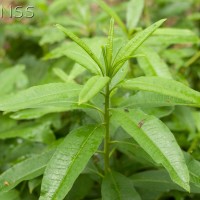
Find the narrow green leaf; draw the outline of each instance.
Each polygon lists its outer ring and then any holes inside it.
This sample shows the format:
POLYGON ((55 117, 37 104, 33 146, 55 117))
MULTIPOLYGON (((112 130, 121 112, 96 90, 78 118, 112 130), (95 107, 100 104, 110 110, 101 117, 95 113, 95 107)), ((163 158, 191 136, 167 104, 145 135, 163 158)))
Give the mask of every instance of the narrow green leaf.
POLYGON ((158 27, 162 25, 165 20, 166 19, 163 19, 159 21, 146 28, 146 29, 138 33, 120 50, 114 63, 114 68, 113 66, 114 72, 113 71, 114 75, 121 67, 125 62, 125 61, 118 65, 115 65, 119 62, 124 59, 133 55, 133 54, 140 46, 158 27))
POLYGON ((163 124, 160 120, 153 116, 148 115, 144 113, 140 110, 132 110, 128 112, 122 110, 112 109, 112 116, 113 120, 117 122, 129 134, 134 138, 137 142, 152 158, 152 159, 158 163, 160 163, 165 167, 173 181, 188 191, 190 190, 189 183, 189 173, 182 153, 180 148, 177 143, 173 135, 165 124, 163 124))
POLYGON ((142 14, 142 13, 144 6, 144 0, 130 0, 128 4, 127 3, 127 7, 126 18, 127 26, 129 30, 130 31, 136 27, 142 14))
POLYGON ((167 65, 160 57, 153 48, 143 47, 142 47, 139 52, 145 56, 142 56, 137 58, 139 65, 147 76, 157 76, 172 79, 172 75, 171 75, 167 65))
POLYGON ((83 49, 86 51, 84 52, 88 52, 87 53, 96 63, 99 67, 102 73, 103 73, 103 67, 100 62, 99 60, 89 47, 87 45, 84 41, 79 38, 74 34, 70 31, 62 26, 58 24, 56 25, 58 29, 65 33, 68 37, 76 43, 83 49))
POLYGON ((109 77, 95 76, 91 78, 86 82, 86 83, 80 93, 79 98, 79 104, 80 104, 84 103, 88 101, 102 90, 106 85, 109 81, 110 79, 109 77))
POLYGON ((95 152, 98 148, 103 138, 103 127, 97 127, 94 125, 88 125, 80 128, 71 132, 65 139, 58 147, 55 153, 49 163, 45 171, 44 176, 42 183, 41 193, 40 200, 52 200, 63 199, 67 194, 72 187, 73 184, 81 172, 82 172, 90 158, 95 152))
POLYGON ((199 105, 193 104, 189 101, 186 101, 179 99, 175 97, 164 95, 152 92, 143 91, 139 91, 134 95, 131 96, 127 99, 126 100, 122 99, 122 103, 121 106, 124 107, 130 108, 141 107, 156 107, 169 106, 180 105, 197 106, 199 105))
MULTIPOLYGON (((60 46, 54 49, 44 56, 43 60, 54 59, 59 58, 63 56, 66 56, 76 62, 75 66, 77 66, 79 64, 86 69, 92 73, 97 74, 101 74, 98 66, 94 60, 88 55, 86 51, 79 46, 79 45, 74 42, 70 42, 69 41, 62 43, 60 46)), ((102 37, 94 37, 92 38, 82 38, 83 42, 87 44, 92 51, 93 52, 99 57, 101 53, 101 46, 104 45, 107 39, 108 38, 102 37)), ((82 69, 78 72, 82 72, 83 71, 82 69)), ((74 68, 71 70, 74 71, 74 68)))
POLYGON ((11 190, 13 188, 20 183, 25 180, 29 180, 39 176, 42 174, 43 174, 45 168, 48 162, 52 156, 54 152, 54 149, 51 150, 46 152, 45 152, 40 155, 34 156, 19 163, 10 168, 6 171, 0 175, 0 192, 7 192, 11 190))
POLYGON ((63 103, 55 105, 57 106, 46 107, 34 108, 22 110, 15 112, 10 115, 11 118, 17 120, 25 120, 36 119, 41 117, 47 114, 52 113, 58 113, 65 112, 70 110, 79 109, 81 108, 81 106, 78 106, 77 98, 75 103, 75 100, 70 102, 66 102, 66 101, 63 103))
POLYGON ((11 95, 5 96, 0 99, 0 110, 5 111, 16 111, 29 108, 33 108, 44 107, 53 106, 60 103, 61 102, 72 102, 71 98, 78 96, 79 93, 82 87, 80 85, 73 83, 50 83, 52 84, 47 84, 43 85, 35 86, 11 95))
POLYGON ((118 84, 124 80, 128 72, 129 68, 128 62, 126 62, 122 67, 115 75, 112 79, 110 85, 110 89, 112 89, 118 85, 118 84))
POLYGON ((101 73, 98 66, 91 57, 86 54, 84 50, 76 44, 74 43, 69 44, 65 45, 62 51, 62 55, 66 56, 71 59, 75 61, 75 62, 79 64, 92 73, 101 75, 101 73))
POLYGON ((108 67, 111 67, 112 57, 113 49, 113 45, 114 29, 114 20, 115 19, 111 18, 110 23, 110 25, 108 37, 108 41, 106 47, 106 51, 107 57, 108 67))
POLYGON ((120 18, 116 12, 111 8, 103 1, 101 0, 97 0, 97 2, 100 6, 107 14, 113 18, 114 18, 114 19, 121 28, 126 35, 127 33, 127 29, 124 23, 120 18))
POLYGON ((122 84, 122 87, 128 89, 135 90, 139 90, 152 92, 167 96, 172 97, 181 101, 183 101, 200 106, 200 93, 188 87, 181 83, 174 80, 162 78, 160 77, 139 77, 137 78, 131 79, 122 84))
POLYGON ((101 190, 102 196, 102 200, 141 200, 140 196, 139 195, 135 189, 134 189, 132 181, 128 178, 121 174, 113 171, 109 173, 104 177, 101 190))

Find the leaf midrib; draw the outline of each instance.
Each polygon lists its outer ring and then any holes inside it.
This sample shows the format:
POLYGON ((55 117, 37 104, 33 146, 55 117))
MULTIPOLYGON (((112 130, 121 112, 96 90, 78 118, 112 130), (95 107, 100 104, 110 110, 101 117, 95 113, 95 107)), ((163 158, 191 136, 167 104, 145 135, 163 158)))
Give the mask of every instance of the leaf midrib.
MULTIPOLYGON (((54 96, 59 94, 63 95, 63 92, 67 90, 63 90, 52 94, 47 94, 39 97, 37 96, 34 98, 32 98, 28 100, 24 99, 25 100, 14 104, 14 106, 18 106, 25 103, 29 103, 35 100, 35 101, 46 98, 47 97, 54 96)), ((77 91, 81 89, 73 89, 69 91, 67 91, 68 93, 72 91, 77 91)), ((2 104, 2 106, 0 103, 0 108, 8 105, 5 104, 2 104)), ((41 104, 45 104, 43 103, 42 103, 41 104)), ((37 103, 39 104, 41 103, 37 103)))
MULTIPOLYGON (((182 95, 181 93, 181 97, 183 97, 185 101, 188 101, 194 104, 198 103, 198 100, 200 100, 200 94, 199 96, 198 92, 194 91, 190 91, 194 96, 191 97, 191 94, 188 94, 188 91, 186 91, 187 93, 186 95, 182 95), (187 97, 188 96, 190 97, 187 97)), ((130 83, 132 81, 130 80, 125 83, 126 85, 128 82, 128 84, 127 88, 131 88, 133 86, 131 86, 132 84, 135 89, 140 89, 141 91, 141 89, 138 85, 145 85, 147 84, 142 81, 138 80, 134 80, 133 79, 134 83, 130 83), (136 85, 134 85, 135 83, 136 85)), ((165 95, 161 92, 159 92, 163 89, 161 85, 160 87, 158 83, 158 88, 159 88, 156 92, 153 90, 142 89, 144 91, 149 91, 160 94, 165 95)), ((148 83, 147 87, 148 86, 149 88, 149 86, 153 88, 156 85, 152 83, 148 83)), ((172 93, 170 92, 169 91, 166 95, 168 95, 172 97, 174 97, 172 93)), ((190 88, 189 88, 189 89, 193 90, 190 88)), ((176 96, 175 98, 177 98, 176 96)))
MULTIPOLYGON (((166 158, 165 154, 163 154, 161 150, 159 148, 155 148, 158 150, 160 156, 161 153, 161 157, 164 157, 165 162, 167 162, 173 171, 173 173, 174 171, 176 175, 176 170, 174 168, 171 164, 169 160, 167 159, 169 158, 166 158)), ((147 139, 149 139, 149 140, 154 147, 157 147, 157 145, 155 145, 155 144, 150 138, 143 130, 141 127, 140 131, 141 130, 147 139)), ((135 125, 136 125, 134 121, 127 115, 127 116, 129 119, 129 120, 133 121, 135 125)), ((179 176, 177 176, 179 180, 180 180, 185 183, 179 176)), ((163 163, 162 164, 163 166, 163 163)))
MULTIPOLYGON (((76 160, 77 156, 78 157, 82 150, 85 146, 85 145, 88 141, 90 137, 94 132, 97 128, 99 128, 98 126, 94 128, 94 129, 83 142, 81 145, 80 149, 78 151, 75 155, 74 158, 68 168, 65 174, 68 174, 76 160)), ((64 183, 67 177, 68 176, 64 176, 62 180, 61 178, 60 185, 55 191, 52 197, 52 200, 55 198, 56 198, 57 194, 57 193, 60 189, 64 183)))
POLYGON ((119 198, 119 200, 122 200, 122 198, 119 190, 118 187, 117 183, 116 183, 112 173, 110 173, 111 177, 113 181, 113 183, 117 193, 117 195, 119 198))

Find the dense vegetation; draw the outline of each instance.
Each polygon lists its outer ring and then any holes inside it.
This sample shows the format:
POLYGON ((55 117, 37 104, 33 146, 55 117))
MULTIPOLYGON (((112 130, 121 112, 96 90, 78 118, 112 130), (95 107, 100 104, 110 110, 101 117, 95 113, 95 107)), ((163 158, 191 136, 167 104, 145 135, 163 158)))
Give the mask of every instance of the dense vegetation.
POLYGON ((21 0, 17 2, 7 0, 5 15, 1 17, 0 36, 0 136, 0 200, 117 200, 200 200, 200 81, 200 0, 114 0, 110 1, 94 0, 58 0, 54 1, 42 0, 21 0), (26 16, 28 6, 35 15, 30 18, 26 16), (10 17, 9 9, 13 9, 20 5, 20 10, 15 10, 10 17), (19 19, 19 13, 24 13, 19 19))

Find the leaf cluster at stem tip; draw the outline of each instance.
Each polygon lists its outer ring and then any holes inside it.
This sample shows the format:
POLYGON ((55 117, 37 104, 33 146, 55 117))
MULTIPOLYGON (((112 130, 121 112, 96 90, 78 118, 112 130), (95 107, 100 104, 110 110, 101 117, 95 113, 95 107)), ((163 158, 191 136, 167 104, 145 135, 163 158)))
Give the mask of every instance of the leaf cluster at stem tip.
POLYGON ((95 54, 86 43, 69 30, 58 24, 57 23, 56 27, 63 32, 72 40, 85 51, 90 58, 91 59, 96 63, 95 66, 96 75, 107 76, 111 78, 113 78, 116 74, 122 67, 125 63, 126 61, 135 56, 134 53, 143 43, 143 42, 147 40, 156 29, 161 26, 166 19, 162 19, 143 30, 139 32, 130 40, 122 47, 120 48, 119 49, 115 57, 113 59, 113 50, 114 26, 114 22, 115 24, 114 18, 111 18, 107 42, 102 48, 103 61, 104 63, 101 62, 95 54))

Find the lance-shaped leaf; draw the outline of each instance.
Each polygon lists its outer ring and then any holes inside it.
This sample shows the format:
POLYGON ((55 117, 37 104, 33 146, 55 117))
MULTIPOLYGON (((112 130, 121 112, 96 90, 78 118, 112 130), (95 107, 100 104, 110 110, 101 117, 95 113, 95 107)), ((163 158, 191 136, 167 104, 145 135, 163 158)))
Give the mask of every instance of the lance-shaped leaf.
POLYGON ((152 92, 171 97, 178 99, 181 101, 184 101, 188 103, 195 104, 199 106, 200 104, 200 93, 188 87, 181 83, 174 80, 162 78, 160 77, 140 77, 132 79, 131 79, 123 83, 121 87, 134 90, 139 90, 152 92))
POLYGON ((39 176, 43 174, 45 168, 48 162, 52 156, 55 150, 55 148, 51 149, 53 150, 47 151, 45 152, 40 155, 34 156, 19 163, 8 169, 8 170, 1 174, 0 179, 0 192, 7 192, 23 181, 25 180, 29 180, 39 176))
POLYGON ((90 158, 95 152, 98 148, 103 138, 103 127, 98 127, 94 125, 88 125, 72 131, 58 147, 55 153, 49 163, 45 171, 44 176, 42 183, 41 193, 40 200, 52 200, 63 199, 69 191, 73 185, 73 184, 81 172, 82 172, 90 158))
POLYGON ((131 0, 127 5, 127 11, 126 18, 127 26, 129 30, 130 31, 136 27, 142 14, 142 13, 144 6, 144 0, 136 1, 138 0, 131 0))
POLYGON ((180 99, 170 96, 160 94, 152 92, 142 91, 140 91, 135 94, 126 99, 127 100, 122 99, 122 101, 121 106, 124 107, 130 108, 143 107, 148 107, 146 108, 153 107, 161 107, 166 106, 183 105, 194 106, 197 104, 193 104, 189 101, 184 101, 180 99))
POLYGON ((112 66, 111 65, 112 60, 113 48, 113 43, 114 27, 114 20, 115 19, 111 18, 110 23, 110 27, 108 37, 108 39, 106 47, 106 51, 108 67, 112 66))
POLYGON ((159 120, 155 117, 146 114, 140 110, 132 110, 128 112, 122 110, 112 109, 112 117, 114 121, 121 125, 124 130, 134 138, 137 142, 152 158, 152 159, 158 163, 160 163, 165 167, 173 181, 188 191, 190 190, 189 183, 189 173, 187 167, 185 163, 184 157, 179 146, 178 145, 173 135, 166 125, 159 120))
POLYGON ((102 200, 112 200, 110 199, 117 200, 141 200, 141 199, 139 195, 135 189, 134 189, 132 181, 128 178, 121 174, 113 171, 109 173, 104 177, 101 190, 102 196, 102 200))
POLYGON ((90 104, 84 104, 78 105, 78 101, 77 98, 70 98, 70 100, 65 100, 62 102, 58 102, 53 106, 48 107, 44 107, 34 108, 17 111, 10 115, 11 118, 18 120, 36 119, 41 117, 47 114, 52 113, 58 113, 75 110, 78 109, 89 109, 87 108, 93 109, 97 109, 94 105, 90 104))
POLYGON ((61 103, 65 102, 67 107, 67 103, 72 103, 72 97, 76 97, 79 93, 82 87, 82 86, 79 85, 74 83, 50 83, 52 84, 47 84, 43 85, 35 86, 11 95, 5 96, 0 99, 0 110, 3 111, 16 111, 29 108, 33 108, 44 107, 53 106, 61 102, 61 103))
POLYGON ((91 78, 86 82, 86 83, 80 93, 79 98, 79 104, 84 103, 88 101, 102 90, 109 81, 110 79, 109 77, 95 76, 91 78))
POLYGON ((99 60, 89 47, 87 45, 84 41, 79 38, 74 34, 70 31, 62 26, 58 24, 56 25, 58 29, 59 29, 63 32, 72 40, 80 46, 96 63, 99 67, 102 73, 103 73, 103 67, 100 62, 99 60))
POLYGON ((161 26, 165 19, 163 19, 153 24, 144 30, 138 33, 122 48, 121 49, 118 54, 116 60, 115 60, 113 68, 114 70, 113 74, 117 73, 117 72, 126 61, 126 58, 132 56, 133 54, 147 38, 160 26, 161 26), (124 60, 124 62, 120 62, 123 60, 124 60))
POLYGON ((79 64, 92 73, 97 74, 101 74, 97 64, 94 61, 82 48, 75 43, 70 43, 66 45, 65 45, 62 51, 62 55, 64 55, 73 60, 77 63, 79 64))

